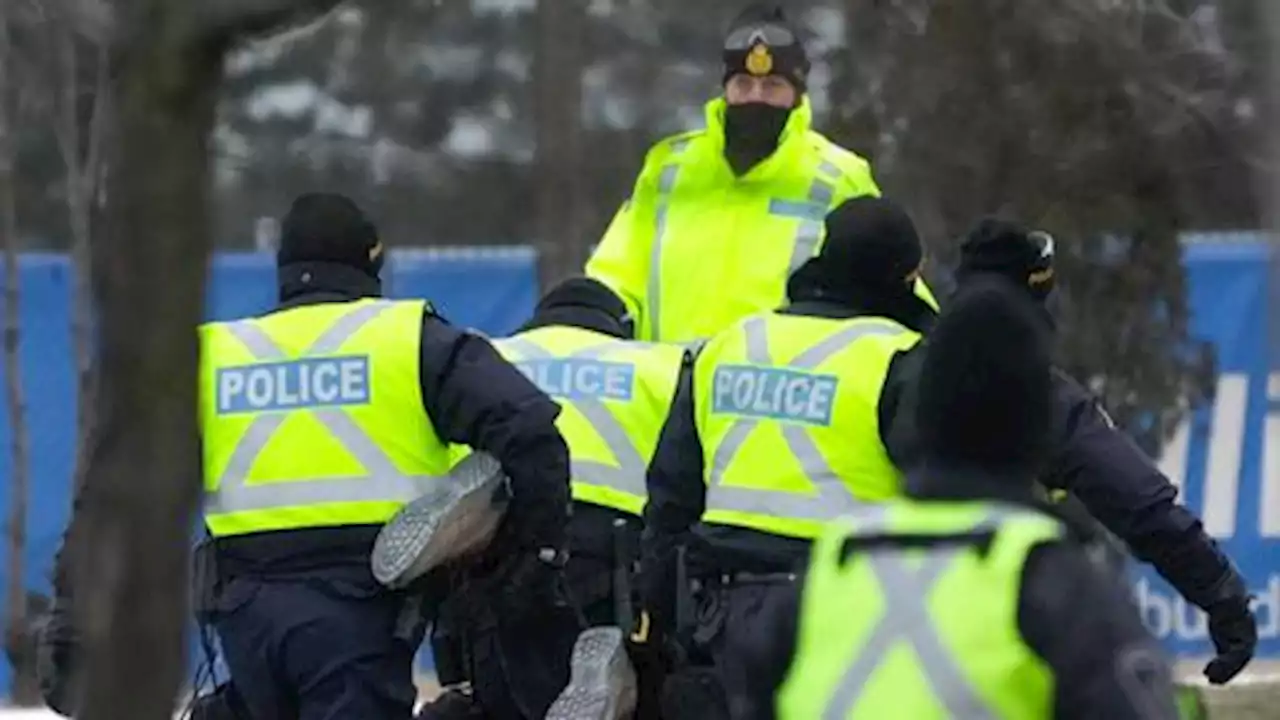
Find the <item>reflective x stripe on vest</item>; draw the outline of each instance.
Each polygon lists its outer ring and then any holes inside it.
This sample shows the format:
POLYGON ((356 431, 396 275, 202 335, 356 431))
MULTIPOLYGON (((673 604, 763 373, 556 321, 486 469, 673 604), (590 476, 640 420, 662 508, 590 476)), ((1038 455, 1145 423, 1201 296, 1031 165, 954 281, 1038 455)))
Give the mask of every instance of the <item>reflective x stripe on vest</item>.
POLYGON ((822 237, 825 218, 834 198, 835 190, 833 183, 840 175, 840 169, 832 162, 824 160, 819 163, 819 177, 814 179, 808 191, 807 202, 798 202, 771 198, 769 205, 769 213, 776 216, 801 219, 796 232, 795 242, 789 265, 788 276, 796 271, 803 264, 815 254, 822 237))
MULTIPOLYGON (((270 413, 257 416, 243 434, 217 484, 217 490, 206 495, 206 513, 220 514, 332 503, 375 501, 410 501, 424 494, 439 479, 431 476, 411 476, 400 472, 384 452, 341 407, 299 409, 293 412, 307 412, 326 428, 368 472, 362 476, 313 480, 295 480, 248 485, 247 481, 254 462, 286 419, 287 413, 270 413)), ((304 356, 315 356, 337 352, 350 337, 394 304, 390 300, 359 305, 341 317, 309 347, 304 356)), ((225 324, 226 331, 237 339, 258 361, 267 362, 289 359, 273 340, 251 319, 225 324)))
MULTIPOLYGON (((781 423, 781 432, 790 451, 817 492, 816 496, 777 491, 731 487, 723 485, 723 477, 739 450, 762 421, 758 418, 737 418, 717 447, 711 462, 706 508, 769 515, 822 522, 833 520, 862 506, 835 471, 831 468, 803 426, 781 423)), ((794 370, 813 370, 834 355, 863 337, 898 335, 908 331, 893 323, 858 322, 827 337, 786 364, 786 368, 794 370)), ((748 319, 743 326, 748 362, 764 366, 773 365, 768 346, 766 322, 763 315, 748 319)))
MULTIPOLYGON (((647 463, 614 415, 599 398, 583 396, 562 400, 569 403, 585 417, 606 444, 617 463, 617 467, 575 457, 571 458, 571 472, 573 480, 590 484, 603 486, 644 498, 646 491, 645 481, 647 463)), ((587 347, 567 355, 553 353, 526 338, 515 337, 501 340, 501 344, 518 355, 520 360, 547 360, 582 359, 599 360, 618 347, 612 343, 587 347)))
MULTIPOLYGON (((945 646, 927 605, 934 586, 957 558, 974 549, 964 546, 941 546, 929 550, 919 562, 911 562, 897 552, 870 549, 861 555, 878 581, 884 602, 885 615, 863 643, 854 661, 847 669, 823 713, 823 720, 846 720, 861 698, 866 683, 895 646, 903 642, 910 644, 920 668, 950 717, 971 720, 996 720, 999 716, 983 701, 961 669, 959 661, 945 646)), ((883 507, 874 507, 849 518, 859 535, 890 534, 892 530, 883 507)), ((995 507, 966 532, 995 532, 1002 521, 1027 511, 995 507)))

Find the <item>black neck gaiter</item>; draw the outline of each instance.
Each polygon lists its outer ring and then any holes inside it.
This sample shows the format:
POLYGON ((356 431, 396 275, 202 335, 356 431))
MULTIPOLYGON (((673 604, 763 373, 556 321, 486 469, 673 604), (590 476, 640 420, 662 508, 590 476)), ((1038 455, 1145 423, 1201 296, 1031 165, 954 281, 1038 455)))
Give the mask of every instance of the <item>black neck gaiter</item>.
POLYGON ((792 112, 792 108, 782 108, 764 103, 747 103, 727 106, 725 112, 725 156, 735 174, 740 176, 768 157, 777 149, 781 134, 792 112))

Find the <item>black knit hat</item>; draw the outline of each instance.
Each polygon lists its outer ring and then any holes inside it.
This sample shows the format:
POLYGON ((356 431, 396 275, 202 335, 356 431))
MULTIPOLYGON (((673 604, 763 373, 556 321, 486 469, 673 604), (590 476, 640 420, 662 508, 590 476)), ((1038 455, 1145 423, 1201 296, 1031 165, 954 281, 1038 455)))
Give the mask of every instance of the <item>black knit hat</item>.
POLYGON ((339 194, 327 193, 303 194, 295 200, 283 220, 277 263, 282 267, 297 263, 317 262, 339 264, 360 270, 377 279, 383 264, 383 250, 376 227, 350 198, 339 194))
POLYGON ((736 74, 746 74, 755 76, 780 75, 795 85, 798 92, 806 92, 810 63, 796 27, 788 20, 780 6, 764 4, 753 4, 742 11, 731 24, 724 42, 722 54, 724 66, 723 83, 736 74))
POLYGON ((1033 297, 1042 300, 1052 291, 1054 284, 1055 243, 1053 237, 1044 231, 1032 230, 1018 223, 998 218, 983 218, 969 231, 960 248, 960 262, 956 272, 957 285, 966 284, 972 277, 983 274, 996 274, 1004 276, 1029 292, 1033 297))
POLYGON ((825 221, 826 236, 819 254, 805 263, 795 274, 798 281, 827 289, 835 295, 842 295, 841 290, 853 287, 874 291, 897 291, 907 288, 910 276, 919 269, 923 258, 922 244, 912 220, 899 204, 886 198, 863 196, 845 201, 828 214, 825 221))
POLYGON ((595 279, 587 277, 575 277, 563 281, 545 294, 536 306, 533 317, 521 330, 526 330, 548 326, 566 326, 594 330, 617 338, 630 339, 634 337, 634 323, 624 302, 608 287, 595 279))
POLYGON ((554 308, 573 307, 586 308, 602 312, 620 320, 626 317, 628 313, 626 306, 621 299, 606 286, 598 281, 588 277, 575 277, 563 281, 545 294, 538 303, 536 311, 542 311, 554 308))

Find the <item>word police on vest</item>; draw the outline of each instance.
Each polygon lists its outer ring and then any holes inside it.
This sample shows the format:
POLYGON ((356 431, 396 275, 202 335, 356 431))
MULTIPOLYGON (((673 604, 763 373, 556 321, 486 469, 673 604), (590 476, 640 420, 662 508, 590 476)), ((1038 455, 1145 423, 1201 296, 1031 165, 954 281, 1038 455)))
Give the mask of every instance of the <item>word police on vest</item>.
POLYGON ((632 396, 635 371, 634 364, 578 359, 521 360, 515 364, 525 376, 549 396, 570 399, 608 399, 629 401, 632 396))
POLYGON ((217 372, 217 406, 219 414, 272 411, 364 404, 370 402, 369 361, 367 356, 345 356, 259 364, 221 369, 217 372))
POLYGON ((713 412, 764 418, 826 426, 831 424, 832 408, 838 385, 837 377, 789 370, 769 369, 747 366, 723 366, 716 369, 714 376, 713 412))

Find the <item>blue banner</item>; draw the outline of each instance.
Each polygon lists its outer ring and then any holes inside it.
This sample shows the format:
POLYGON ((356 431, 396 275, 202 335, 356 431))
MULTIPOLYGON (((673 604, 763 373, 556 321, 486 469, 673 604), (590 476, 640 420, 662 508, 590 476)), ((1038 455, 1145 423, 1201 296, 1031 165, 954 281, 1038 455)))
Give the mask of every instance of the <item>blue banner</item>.
MULTIPOLYGON (((1280 319, 1271 314, 1280 311, 1270 304, 1272 276, 1271 249, 1261 238, 1249 240, 1238 237, 1231 243, 1190 243, 1185 250, 1193 335, 1212 342, 1217 350, 1219 374, 1214 402, 1185 421, 1165 447, 1160 462, 1162 470, 1182 489, 1182 501, 1202 518, 1206 529, 1238 564, 1256 598, 1260 629, 1259 657, 1280 658, 1280 358, 1270 354, 1268 329, 1280 319)), ((1147 623, 1176 656, 1203 657, 1213 654, 1204 614, 1183 600, 1149 568, 1140 569, 1134 582, 1135 597, 1147 623)))

